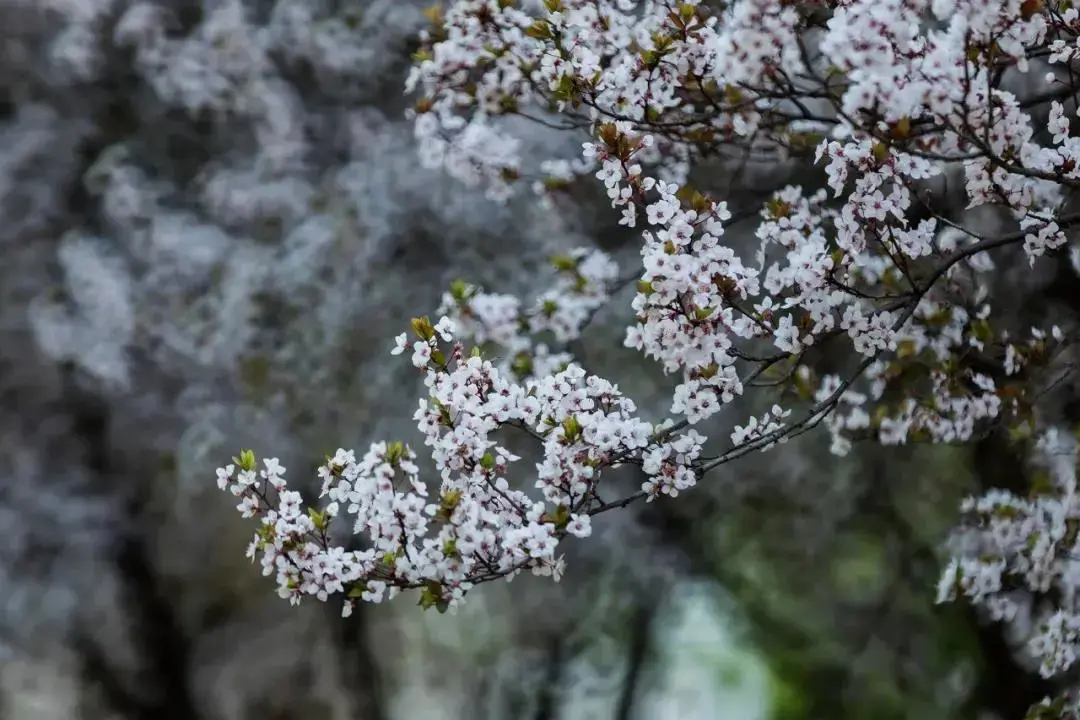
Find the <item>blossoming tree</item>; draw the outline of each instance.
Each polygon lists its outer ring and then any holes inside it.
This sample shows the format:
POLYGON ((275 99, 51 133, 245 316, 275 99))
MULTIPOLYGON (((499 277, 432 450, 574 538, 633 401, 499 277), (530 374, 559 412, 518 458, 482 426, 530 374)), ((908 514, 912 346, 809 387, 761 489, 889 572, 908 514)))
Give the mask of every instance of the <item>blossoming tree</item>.
MULTIPOLYGON (((340 449, 318 469, 326 504, 305 509, 277 460, 245 451, 218 472, 218 485, 240 498, 239 511, 261 521, 249 550, 291 602, 343 593, 345 615, 360 601, 380 602, 415 589, 424 608, 453 608, 478 584, 528 571, 560 578, 563 539, 589 537, 592 517, 640 501, 664 501, 689 492, 717 467, 811 431, 829 436, 833 453, 846 454, 854 443, 964 443, 1002 429, 1043 471, 1027 498, 1002 491, 968 499, 937 594, 941 602, 963 596, 999 621, 1030 617, 1029 649, 1047 678, 1070 669, 1080 642, 1076 549, 1080 527, 1075 439, 1040 412, 1039 397, 1068 371, 1068 327, 1008 327, 989 292, 1003 253, 1014 245, 1031 266, 1067 244, 1080 215, 1069 210, 1080 179, 1080 139, 1073 136, 1080 54, 1080 13, 1063 0, 456 0, 433 10, 406 89, 419 95, 412 113, 423 165, 485 188, 494 203, 524 189, 553 207, 582 184, 600 180, 622 225, 641 232, 641 266, 623 269, 601 251, 583 250, 553 259, 561 280, 543 296, 527 301, 457 281, 431 316, 418 316, 392 346, 422 374, 427 391, 413 415, 439 477, 424 477, 413 445, 378 441, 361 453, 340 449), (567 350, 616 291, 637 283, 624 345, 653 359, 678 380, 666 420, 647 421, 613 382, 588 373, 567 350), (806 161, 824 169, 825 188, 781 188, 752 216, 737 216, 693 174, 703 160, 718 157, 734 168, 751 157, 806 161), (512 116, 582 134, 579 155, 544 159, 541 176, 526 172, 512 116), (775 404, 762 416, 742 418, 729 437, 708 436, 709 420, 749 390, 775 394, 775 404), (500 440, 503 429, 532 437, 543 459, 527 467, 500 440), (639 467, 646 479, 633 494, 614 496, 607 475, 625 464, 639 467), (757 221, 755 248, 744 254, 725 243, 726 228, 757 221), (347 515, 364 549, 338 547, 328 530, 347 515), (817 361, 824 347, 848 359, 841 372, 820 372, 817 361), (991 214, 999 233, 970 221, 976 208, 991 214)), ((1068 693, 1031 709, 1031 717, 1059 717, 1076 707, 1068 693)))

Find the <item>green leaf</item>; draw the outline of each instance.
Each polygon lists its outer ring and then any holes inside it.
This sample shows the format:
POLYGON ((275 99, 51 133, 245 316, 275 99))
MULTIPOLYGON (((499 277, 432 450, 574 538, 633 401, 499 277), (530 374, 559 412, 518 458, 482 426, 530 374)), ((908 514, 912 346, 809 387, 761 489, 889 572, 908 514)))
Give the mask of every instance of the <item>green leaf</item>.
POLYGON ((327 518, 325 513, 319 511, 314 508, 310 507, 307 510, 307 515, 311 520, 316 529, 321 530, 325 529, 327 525, 327 518))
POLYGON ((470 292, 469 284, 460 279, 456 279, 451 282, 449 290, 452 298, 460 304, 464 303, 468 299, 470 292))
POLYGON ((254 471, 256 468, 256 458, 253 450, 246 449, 240 451, 240 455, 237 457, 233 457, 234 463, 241 469, 247 471, 254 471))

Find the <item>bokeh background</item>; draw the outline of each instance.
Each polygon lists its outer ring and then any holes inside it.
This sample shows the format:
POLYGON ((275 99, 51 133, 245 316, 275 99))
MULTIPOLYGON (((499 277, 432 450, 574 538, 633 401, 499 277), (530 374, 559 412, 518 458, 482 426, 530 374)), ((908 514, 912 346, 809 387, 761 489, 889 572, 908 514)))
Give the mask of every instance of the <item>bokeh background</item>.
MULTIPOLYGON (((566 545, 570 568, 561 584, 530 576, 477 589, 458 615, 424 613, 406 598, 341 620, 337 603, 289 608, 242 555, 252 529, 214 484, 214 469, 243 446, 279 459, 308 492, 323 454, 381 439, 417 440, 410 418, 419 389, 415 372, 387 353, 410 316, 430 312, 455 277, 530 299, 553 280, 547 257, 577 246, 600 246, 632 270, 639 247, 601 197, 577 192, 552 211, 525 195, 502 207, 417 162, 402 88, 426 2, 404 0, 0 0, 0 717, 10 720, 778 720, 1018 718, 1047 692, 1008 635, 961 606, 933 605, 942 546, 962 495, 992 484, 1023 488, 1025 465, 994 435, 970 447, 861 448, 840 461, 821 432, 726 466, 686 496, 597 517, 595 538, 566 545)), ((650 416, 661 417, 670 380, 619 342, 630 309, 624 293, 598 318, 576 350, 589 369, 616 380, 650 416)), ((697 170, 702 183, 745 210, 785 183, 819 183, 813 170, 795 161, 734 175, 722 164, 697 170)), ((1019 317, 1075 311, 1075 275, 1066 262, 1059 271, 1004 278, 1019 317)), ((531 162, 581 142, 581 137, 523 125, 531 162)), ((739 402, 716 428, 775 399, 761 394, 739 402)), ((631 488, 641 482, 628 469, 610 481, 631 488)), ((730 240, 752 241, 750 222, 730 240)))

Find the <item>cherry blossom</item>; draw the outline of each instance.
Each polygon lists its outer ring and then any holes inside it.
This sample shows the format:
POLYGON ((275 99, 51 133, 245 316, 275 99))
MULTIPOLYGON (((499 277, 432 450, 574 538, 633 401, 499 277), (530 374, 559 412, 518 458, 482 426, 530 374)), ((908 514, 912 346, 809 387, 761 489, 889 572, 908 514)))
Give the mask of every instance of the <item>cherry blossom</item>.
POLYGON ((1045 612, 1028 645, 1048 676, 1074 663, 1080 634, 1073 553, 1078 541, 1074 443, 1035 412, 1039 377, 1071 344, 1062 328, 1006 328, 989 297, 1001 252, 1018 251, 1030 267, 1065 247, 1080 216, 1064 212, 1066 193, 1080 185, 1080 141, 1074 135, 1072 67, 1080 52, 1080 15, 1066 3, 1037 0, 737 0, 455 0, 433 11, 407 84, 422 165, 486 189, 495 202, 527 188, 552 207, 583 183, 601 186, 621 224, 640 233, 640 267, 622 268, 600 250, 584 249, 553 260, 557 280, 549 292, 528 300, 458 281, 444 294, 435 323, 420 316, 392 348, 422 373, 427 391, 413 415, 439 478, 422 476, 417 451, 407 444, 375 442, 363 455, 341 449, 318 470, 327 506, 301 512, 277 462, 247 452, 218 472, 218 482, 241 498, 240 511, 262 522, 251 550, 290 601, 344 592, 346 613, 360 600, 376 602, 419 589, 421 605, 446 610, 480 583, 528 571, 560 577, 562 540, 590 536, 592 516, 630 503, 689 493, 714 468, 820 427, 838 455, 860 441, 962 443, 1006 427, 1049 472, 1045 488, 1026 499, 998 491, 966 501, 960 512, 978 519, 944 571, 938 599, 964 596, 1004 622, 1018 613, 1017 583, 1034 595, 1054 588, 1063 599, 1045 612), (571 353, 597 312, 634 283, 624 343, 676 378, 667 420, 649 423, 613 382, 588 373, 571 353), (735 215, 724 198, 690 179, 705 158, 749 158, 811 162, 823 172, 824 188, 780 187, 754 212, 735 215), (528 165, 510 118, 557 125, 581 137, 580 152, 528 165), (736 419, 733 432, 709 435, 712 420, 752 388, 776 400, 764 415, 736 419), (945 187, 959 179, 966 209, 990 207, 1006 229, 990 236, 948 208, 945 187), (610 499, 609 472, 631 463, 648 478, 633 495, 610 499), (543 457, 529 469, 496 438, 500 430, 526 433, 543 457), (347 551, 330 543, 327 526, 348 514, 366 549, 347 551), (730 228, 739 222, 757 222, 750 249, 729 243, 730 228), (849 362, 822 372, 819 349, 827 346, 849 362))

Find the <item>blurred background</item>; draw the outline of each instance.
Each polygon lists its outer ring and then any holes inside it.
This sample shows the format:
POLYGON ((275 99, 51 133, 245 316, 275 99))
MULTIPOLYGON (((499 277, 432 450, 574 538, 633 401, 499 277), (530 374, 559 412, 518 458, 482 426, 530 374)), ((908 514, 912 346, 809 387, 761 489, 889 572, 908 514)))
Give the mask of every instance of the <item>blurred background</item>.
MULTIPOLYGON (((554 278, 546 258, 577 246, 601 246, 631 271, 640 245, 602 198, 579 192, 550 213, 527 195, 503 206, 418 164, 402 88, 426 2, 409 0, 0 0, 0 716, 6 720, 784 720, 1017 718, 1048 692, 997 626, 983 624, 964 606, 934 606, 941 542, 956 521, 958 499, 982 486, 1024 487, 1024 465, 993 435, 972 448, 860 448, 842 461, 830 456, 823 431, 724 467, 686 496, 600 516, 592 540, 566 543, 570 570, 560 584, 529 576, 476 589, 458 615, 424 613, 407 598, 341 619, 337 602, 290 608, 242 555, 252 529, 214 484, 214 469, 243 446, 279 459, 308 492, 323 454, 381 439, 418 440, 411 418, 419 388, 413 369, 387 354, 410 316, 431 312, 455 277, 530 299, 554 278)), ((590 370, 614 379, 653 418, 665 413, 670 379, 621 344, 630 298, 621 294, 575 350, 590 370)), ((733 184, 725 167, 699 168, 702 184, 745 210, 785 183, 818 183, 809 168, 789 163, 754 168, 733 184)), ((1052 284, 1068 308, 1074 274, 1014 283, 1017 312, 1042 312, 1052 284)), ((583 139, 534 126, 521 131, 536 162, 583 139)), ((763 395, 736 405, 739 415, 774 402, 763 395)), ((612 483, 641 484, 627 469, 612 483)), ((752 241, 752 221, 731 242, 752 241)))

